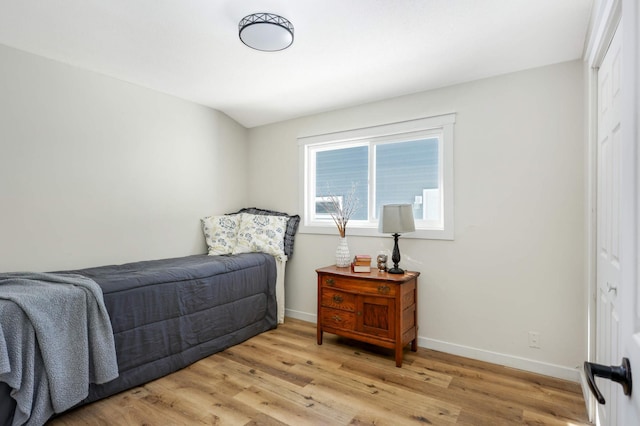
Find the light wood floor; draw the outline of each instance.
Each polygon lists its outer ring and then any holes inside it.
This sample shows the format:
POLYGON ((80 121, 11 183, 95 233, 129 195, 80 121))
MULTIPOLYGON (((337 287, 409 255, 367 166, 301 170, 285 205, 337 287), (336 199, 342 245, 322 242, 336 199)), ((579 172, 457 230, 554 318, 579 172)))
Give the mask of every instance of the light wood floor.
POLYGON ((323 346, 316 345, 315 325, 288 318, 285 324, 220 353, 213 355, 171 375, 70 412, 50 421, 49 425, 259 425, 470 425, 587 425, 585 406, 579 385, 572 383, 420 348, 416 354, 406 349, 403 368, 396 368, 391 351, 362 344, 325 333, 323 346))

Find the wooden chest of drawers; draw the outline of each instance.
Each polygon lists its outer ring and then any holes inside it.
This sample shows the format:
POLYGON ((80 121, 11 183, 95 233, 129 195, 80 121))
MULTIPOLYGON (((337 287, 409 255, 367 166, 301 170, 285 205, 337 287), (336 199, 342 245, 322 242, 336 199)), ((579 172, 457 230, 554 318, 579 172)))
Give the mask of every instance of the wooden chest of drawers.
POLYGON ((318 279, 317 338, 318 345, 322 345, 323 331, 388 348, 394 349, 396 366, 401 368, 404 346, 411 343, 411 351, 417 351, 417 282, 418 272, 407 272, 396 275, 372 269, 370 273, 352 273, 349 268, 339 268, 334 265, 316 270, 318 279))

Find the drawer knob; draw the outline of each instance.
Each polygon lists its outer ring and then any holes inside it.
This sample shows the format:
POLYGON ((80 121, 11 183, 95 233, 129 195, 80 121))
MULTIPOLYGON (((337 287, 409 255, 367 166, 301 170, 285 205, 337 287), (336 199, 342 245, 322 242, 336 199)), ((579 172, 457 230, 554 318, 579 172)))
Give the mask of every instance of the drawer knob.
POLYGON ((342 318, 341 317, 337 315, 333 315, 332 319, 336 322, 341 322, 342 320, 342 318))
POLYGON ((326 281, 325 281, 327 285, 332 286, 335 284, 335 280, 332 278, 327 278, 326 281))
POLYGON ((386 285, 383 285, 378 287, 378 292, 382 294, 386 294, 390 292, 390 287, 386 285))
POLYGON ((335 294, 337 295, 332 296, 334 297, 332 298, 334 303, 339 304, 343 302, 343 297, 339 295, 335 294))

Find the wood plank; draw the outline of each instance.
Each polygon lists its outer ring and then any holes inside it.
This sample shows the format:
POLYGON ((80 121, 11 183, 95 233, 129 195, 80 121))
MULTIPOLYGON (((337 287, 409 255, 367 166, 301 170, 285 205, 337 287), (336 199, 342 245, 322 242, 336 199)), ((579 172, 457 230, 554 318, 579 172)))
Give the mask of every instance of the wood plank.
POLYGON ((352 373, 342 368, 338 372, 326 370, 313 365, 295 365, 293 369, 313 370, 314 382, 307 387, 314 388, 313 397, 322 401, 328 395, 337 394, 341 396, 341 400, 351 405, 365 408, 364 412, 375 413, 386 416, 392 412, 397 421, 410 422, 416 419, 445 419, 450 423, 454 423, 456 417, 460 410, 459 406, 421 395, 418 399, 416 394, 396 386, 380 381, 374 381, 362 375, 352 373))
POLYGON ((317 405, 309 400, 305 406, 299 405, 275 392, 252 386, 234 398, 251 406, 256 407, 265 414, 278 420, 286 424, 303 426, 306 425, 312 426, 318 424, 325 425, 335 424, 334 416, 330 414, 328 418, 323 411, 322 413, 312 410, 317 405))
MULTIPOLYGON (((453 395, 457 389, 469 395, 473 393, 479 394, 483 399, 488 397, 504 402, 522 409, 529 409, 533 407, 542 413, 551 414, 558 418, 572 419, 584 412, 586 406, 579 386, 574 387, 563 384, 557 379, 543 377, 499 366, 480 364, 481 368, 470 368, 464 365, 464 359, 454 365, 443 362, 421 359, 413 363, 416 365, 428 366, 429 371, 438 371, 446 374, 450 374, 454 377, 449 388, 453 395), (574 392, 561 391, 561 388, 572 388, 574 392), (505 377, 506 372, 514 376, 505 377), (497 376, 500 380, 494 380, 497 376)), ((478 361, 468 360, 469 365, 478 361)))
MULTIPOLYGON (((251 398, 255 398, 255 395, 249 396, 245 391, 249 388, 264 390, 272 395, 278 395, 272 399, 280 406, 287 405, 301 407, 307 416, 317 419, 330 419, 334 422, 338 421, 348 423, 353 413, 345 406, 337 410, 332 402, 315 399, 311 393, 308 386, 300 387, 288 381, 278 379, 250 365, 246 365, 230 360, 225 365, 225 371, 234 373, 229 376, 228 382, 236 380, 248 386, 235 399, 246 401, 251 398)), ((270 414, 264 407, 260 406, 263 412, 270 414)), ((256 390, 251 391, 257 394, 256 390)))

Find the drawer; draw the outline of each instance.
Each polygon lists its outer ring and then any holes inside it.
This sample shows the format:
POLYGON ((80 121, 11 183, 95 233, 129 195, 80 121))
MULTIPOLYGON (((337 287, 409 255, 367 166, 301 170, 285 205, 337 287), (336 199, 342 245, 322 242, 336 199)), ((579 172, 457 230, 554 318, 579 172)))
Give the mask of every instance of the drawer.
POLYGON ((354 330, 356 323, 356 317, 355 313, 346 311, 328 308, 324 308, 321 313, 321 317, 320 319, 323 326, 326 327, 336 328, 346 330, 354 330))
POLYGON ((355 311, 355 296, 356 295, 339 291, 329 288, 322 288, 322 292, 321 301, 322 306, 332 308, 353 312, 355 311))
POLYGON ((389 296, 396 296, 397 284, 390 282, 368 280, 360 278, 358 279, 354 279, 332 275, 322 275, 320 281, 323 288, 328 288, 342 290, 362 294, 389 296))

